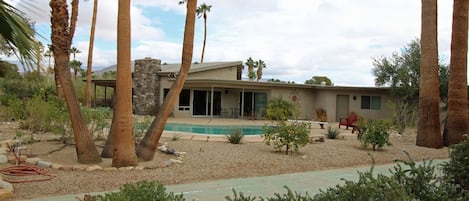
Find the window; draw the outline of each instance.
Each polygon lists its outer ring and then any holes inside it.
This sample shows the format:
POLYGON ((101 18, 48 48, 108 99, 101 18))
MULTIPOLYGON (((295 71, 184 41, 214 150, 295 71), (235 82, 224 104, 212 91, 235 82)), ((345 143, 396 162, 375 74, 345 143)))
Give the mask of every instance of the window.
POLYGON ((361 109, 374 109, 379 110, 381 107, 381 97, 379 96, 361 96, 361 109))
POLYGON ((184 89, 180 92, 179 97, 179 110, 190 110, 190 90, 188 89, 184 89))

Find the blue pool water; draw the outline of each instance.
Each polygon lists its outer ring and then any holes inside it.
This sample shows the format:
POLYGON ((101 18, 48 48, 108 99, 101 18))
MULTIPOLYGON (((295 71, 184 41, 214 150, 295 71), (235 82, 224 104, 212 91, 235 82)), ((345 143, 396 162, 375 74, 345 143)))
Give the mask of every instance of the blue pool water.
POLYGON ((231 133, 236 129, 240 129, 243 134, 246 135, 258 135, 263 134, 263 126, 239 126, 229 125, 231 126, 223 125, 200 125, 188 124, 170 123, 166 123, 166 125, 164 129, 166 131, 177 131, 184 132, 201 134, 220 135, 226 135, 231 133))

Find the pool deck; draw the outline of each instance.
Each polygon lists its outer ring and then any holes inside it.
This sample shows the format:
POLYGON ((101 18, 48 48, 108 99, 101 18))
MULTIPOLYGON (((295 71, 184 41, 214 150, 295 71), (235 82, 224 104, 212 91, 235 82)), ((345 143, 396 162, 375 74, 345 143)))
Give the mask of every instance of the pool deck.
MULTIPOLYGON (((235 125, 258 126, 270 125, 274 123, 269 120, 248 120, 244 119, 222 118, 169 118, 167 122, 170 123, 200 124, 201 125, 235 125)), ((176 135, 181 139, 193 140, 206 141, 228 141, 224 135, 209 135, 195 134, 183 132, 173 131, 164 131, 162 137, 165 138, 171 138, 176 135)), ((321 129, 320 125, 316 122, 313 122, 311 125, 310 137, 316 137, 318 138, 322 136, 326 133, 326 129, 321 129)), ((244 142, 264 142, 260 135, 245 135, 244 139, 243 137, 244 142)), ((355 135, 351 133, 351 129, 347 130, 340 128, 341 135, 355 135)), ((334 127, 338 127, 338 122, 332 122, 327 125, 334 127)))

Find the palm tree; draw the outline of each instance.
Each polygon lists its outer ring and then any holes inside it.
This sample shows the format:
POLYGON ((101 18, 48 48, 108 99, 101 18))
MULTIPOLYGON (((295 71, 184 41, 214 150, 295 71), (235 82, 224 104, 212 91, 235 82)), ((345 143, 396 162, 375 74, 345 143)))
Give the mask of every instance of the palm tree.
POLYGON ((70 52, 73 56, 73 60, 77 59, 76 58, 76 54, 82 53, 81 52, 78 48, 74 47, 72 47, 70 51, 70 52))
POLYGON ((92 21, 91 25, 90 36, 89 46, 88 55, 88 59, 86 75, 86 83, 85 98, 85 102, 86 106, 90 108, 91 106, 91 89, 92 69, 92 63, 93 55, 94 41, 96 22, 97 14, 98 0, 94 0, 93 11, 92 21))
POLYGON ((20 11, 15 8, 3 0, 0 0, 0 23, 2 27, 0 30, 0 35, 6 43, 10 46, 16 48, 11 48, 21 62, 26 64, 31 67, 36 60, 37 56, 36 45, 36 41, 34 37, 35 33, 30 24, 21 16, 20 11))
POLYGON ((117 44, 117 69, 115 104, 114 112, 115 116, 112 123, 115 128, 114 137, 114 148, 112 166, 116 167, 137 166, 138 162, 135 150, 135 140, 133 131, 132 112, 132 88, 131 65, 131 33, 130 0, 119 0, 118 9, 117 44))
POLYGON ((206 44, 207 28, 207 12, 210 12, 212 5, 208 5, 204 3, 203 2, 196 10, 196 11, 198 18, 202 17, 203 15, 204 21, 204 33, 203 46, 201 56, 201 62, 199 63, 203 63, 204 57, 205 48, 206 44))
POLYGON ((469 130, 468 125, 468 119, 467 106, 468 102, 467 97, 467 74, 468 32, 468 16, 469 0, 454 0, 453 7, 453 15, 452 34, 451 45, 450 68, 450 76, 448 94, 448 112, 446 130, 444 144, 449 145, 456 144, 464 140, 463 134, 467 134, 469 130))
POLYGON ((175 81, 171 87, 159 111, 141 142, 139 144, 137 150, 137 154, 139 158, 147 161, 153 159, 159 140, 162 134, 167 120, 174 107, 177 97, 181 91, 190 68, 193 54, 194 32, 195 20, 196 14, 197 0, 187 0, 187 9, 183 43, 182 60, 181 68, 175 81))
POLYGON ((56 72, 62 86, 64 96, 69 113, 73 131, 75 142, 77 158, 79 163, 91 164, 92 163, 98 163, 102 161, 91 135, 88 129, 82 112, 80 108, 74 88, 71 79, 71 75, 69 66, 71 42, 73 38, 78 12, 78 0, 72 0, 72 11, 71 16, 69 19, 67 0, 50 0, 51 14, 51 31, 52 51, 55 59, 54 60, 56 72))
POLYGON ((255 63, 257 63, 257 81, 261 80, 263 72, 263 68, 266 68, 266 65, 264 61, 263 60, 259 60, 255 63))
POLYGON ((49 43, 47 46, 47 49, 44 54, 45 57, 48 57, 48 68, 52 67, 51 66, 51 57, 53 56, 51 50, 51 46, 49 43))
POLYGON ((70 65, 74 71, 74 80, 78 79, 77 78, 77 75, 81 68, 82 62, 81 62, 77 60, 72 60, 70 63, 70 65))
POLYGON ((75 65, 77 64, 79 63, 73 61, 76 61, 76 54, 82 53, 81 52, 78 48, 74 47, 72 47, 70 51, 70 52, 73 56, 73 58, 72 63, 76 64, 71 66, 74 72, 74 80, 76 80, 77 74, 80 69, 81 65, 82 64, 80 61, 80 65, 75 65))
POLYGON ((254 67, 256 67, 256 62, 254 62, 254 61, 250 56, 245 63, 248 67, 248 76, 249 80, 254 80, 254 79, 256 76, 254 71, 254 67))
POLYGON ((420 73, 419 106, 419 115, 416 145, 420 146, 436 148, 441 148, 443 145, 440 128, 439 111, 439 94, 438 65, 438 53, 437 30, 437 0, 422 0, 421 25, 421 50, 420 73))

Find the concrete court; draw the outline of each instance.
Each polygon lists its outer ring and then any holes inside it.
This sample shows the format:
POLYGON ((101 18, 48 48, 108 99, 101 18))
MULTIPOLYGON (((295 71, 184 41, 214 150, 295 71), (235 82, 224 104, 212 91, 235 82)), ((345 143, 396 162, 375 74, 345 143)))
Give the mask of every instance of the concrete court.
MULTIPOLYGON (((274 195, 274 193, 279 193, 283 194, 287 190, 282 186, 287 186, 294 191, 299 192, 303 194, 307 192, 311 195, 318 193, 320 188, 326 191, 327 187, 332 187, 338 184, 343 184, 342 178, 349 180, 356 180, 358 177, 357 171, 363 172, 369 170, 371 166, 362 166, 358 167, 354 167, 317 171, 269 176, 232 179, 196 183, 173 185, 167 185, 167 192, 183 193, 187 201, 194 200, 215 201, 224 200, 227 195, 233 197, 232 188, 239 192, 243 192, 246 196, 248 194, 265 197, 274 195)), ((79 198, 83 198, 83 194, 71 195, 33 199, 28 201, 75 201, 79 198)), ((389 174, 389 170, 395 164, 387 164, 385 165, 379 165, 375 166, 374 173, 389 174)), ((435 160, 431 163, 435 165, 448 160, 435 160)))

